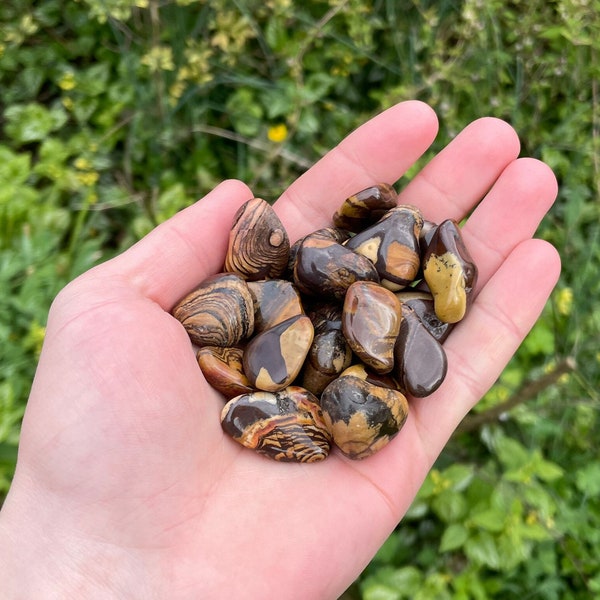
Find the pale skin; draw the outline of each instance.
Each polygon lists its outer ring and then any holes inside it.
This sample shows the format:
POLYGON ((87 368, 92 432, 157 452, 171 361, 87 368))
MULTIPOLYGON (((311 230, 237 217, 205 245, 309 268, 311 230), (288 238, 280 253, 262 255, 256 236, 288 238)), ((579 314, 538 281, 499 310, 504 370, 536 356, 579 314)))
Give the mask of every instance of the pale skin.
MULTIPOLYGON (((168 312, 177 300, 207 276, 222 269, 228 231, 237 208, 254 194, 241 182, 227 180, 194 205, 180 212, 122 255, 84 274, 61 292, 50 310, 46 338, 23 423, 17 470, 0 517, 0 569, 4 598, 131 599, 261 598, 335 600, 359 574, 408 509, 425 476, 460 421, 492 385, 537 318, 558 278, 561 263, 554 247, 531 236, 557 195, 556 179, 545 163, 520 157, 518 136, 506 122, 484 117, 470 124, 403 188, 399 201, 419 206, 428 220, 459 219, 477 205, 462 232, 479 270, 477 296, 466 319, 456 327, 445 344, 449 365, 447 379, 432 397, 410 400, 410 413, 402 432, 378 454, 362 461, 350 461, 334 451, 325 462, 307 465, 276 463, 241 447, 223 434, 218 421, 224 399, 204 382, 185 331, 168 312)), ((378 181, 394 183, 429 146, 437 134, 437 117, 428 106, 414 101, 397 104, 354 131, 286 191, 274 206, 293 240, 329 223, 334 210, 345 197, 378 181)))

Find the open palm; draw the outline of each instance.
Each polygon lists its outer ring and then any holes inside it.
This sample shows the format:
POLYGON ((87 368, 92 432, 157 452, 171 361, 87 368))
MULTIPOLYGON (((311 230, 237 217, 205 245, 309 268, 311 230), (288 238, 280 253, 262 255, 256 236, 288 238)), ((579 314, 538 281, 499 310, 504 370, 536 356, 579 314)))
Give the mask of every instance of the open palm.
MULTIPOLYGON (((23 426, 18 468, 0 520, 0 534, 11 547, 12 559, 0 548, 0 561, 11 567, 14 597, 107 598, 278 598, 325 599, 338 597, 360 572, 404 514, 436 457, 461 419, 493 383, 538 316, 558 276, 560 265, 554 248, 531 237, 557 194, 552 172, 540 161, 517 157, 520 148, 516 134, 505 122, 487 118, 473 122, 403 189, 399 202, 416 204, 430 221, 470 216, 462 232, 479 270, 478 294, 469 314, 445 342, 449 365, 448 377, 436 393, 425 399, 411 399, 411 412, 401 433, 381 452, 363 461, 351 462, 335 450, 326 461, 309 465, 276 463, 246 450, 224 435, 218 422, 224 399, 203 380, 185 331, 168 312, 175 302, 205 277, 221 269, 233 213, 253 193, 241 182, 225 181, 201 201, 175 216, 119 257, 83 275, 60 294, 50 313, 47 335, 23 426)), ((332 213, 346 196, 379 181, 395 182, 430 145, 438 130, 435 115, 426 105, 410 101, 391 108, 355 131, 289 188, 274 206, 293 240, 330 222, 332 213)))

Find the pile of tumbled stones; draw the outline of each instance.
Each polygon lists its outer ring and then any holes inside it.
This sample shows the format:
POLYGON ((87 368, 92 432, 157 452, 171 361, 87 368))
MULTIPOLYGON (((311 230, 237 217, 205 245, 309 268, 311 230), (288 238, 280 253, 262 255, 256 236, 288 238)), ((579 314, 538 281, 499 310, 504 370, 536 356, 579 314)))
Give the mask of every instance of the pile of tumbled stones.
POLYGON ((320 229, 290 245, 288 234, 270 204, 259 198, 250 199, 237 211, 232 226, 223 271, 204 280, 174 306, 172 314, 182 323, 197 351, 197 361, 207 382, 227 399, 220 418, 223 430, 243 446, 280 461, 312 462, 326 459, 333 443, 350 459, 364 459, 384 447, 401 430, 409 411, 407 397, 427 397, 442 384, 448 367, 442 343, 469 307, 478 272, 453 219, 437 224, 425 220, 417 207, 397 204, 397 194, 392 186, 378 183, 347 198, 333 216, 331 227, 320 229))

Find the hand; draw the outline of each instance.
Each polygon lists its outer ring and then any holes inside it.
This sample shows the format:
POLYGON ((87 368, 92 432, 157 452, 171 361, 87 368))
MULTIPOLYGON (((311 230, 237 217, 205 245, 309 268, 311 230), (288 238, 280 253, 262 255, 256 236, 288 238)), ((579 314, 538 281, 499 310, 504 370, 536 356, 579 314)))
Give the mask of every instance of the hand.
MULTIPOLYGON (((242 182, 225 181, 199 202, 176 215, 120 256, 84 274, 61 292, 50 310, 47 334, 23 424, 17 471, 0 519, 0 560, 5 598, 113 598, 168 599, 225 598, 335 599, 356 578, 407 510, 428 471, 460 420, 491 386, 537 318, 558 277, 561 263, 552 246, 531 237, 557 194, 556 180, 548 167, 535 159, 517 158, 520 146, 515 132, 503 121, 485 117, 469 125, 404 188, 399 202, 418 205, 428 220, 460 219, 475 207, 464 228, 464 238, 479 269, 478 295, 467 317, 444 343, 450 367, 444 383, 432 397, 411 400, 411 413, 402 431, 384 450, 363 461, 351 462, 335 451, 325 462, 306 465, 277 463, 244 449, 223 434, 218 421, 224 399, 204 382, 184 329, 168 312, 177 300, 208 275, 221 270, 229 227, 236 209, 253 194, 242 182)), ((276 210, 293 240, 329 223, 332 213, 345 197, 378 181, 395 182, 430 145, 438 129, 432 109, 418 102, 406 102, 391 108, 356 130, 290 187, 276 203, 276 210)))

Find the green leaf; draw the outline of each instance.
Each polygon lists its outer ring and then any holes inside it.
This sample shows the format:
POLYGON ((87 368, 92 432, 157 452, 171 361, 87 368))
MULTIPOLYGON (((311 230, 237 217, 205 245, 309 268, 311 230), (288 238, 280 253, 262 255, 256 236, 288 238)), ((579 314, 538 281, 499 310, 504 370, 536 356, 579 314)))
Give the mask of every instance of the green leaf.
POLYGON ((577 488, 584 494, 594 497, 600 496, 600 462, 592 462, 576 471, 575 478, 577 488))
POLYGON ((457 492, 465 490, 469 485, 474 477, 475 471, 474 465, 457 464, 452 465, 444 470, 442 474, 443 478, 451 482, 452 489, 457 492))
POLYGON ((439 548, 440 553, 454 550, 463 546, 467 539, 469 534, 467 527, 460 523, 453 523, 446 528, 442 536, 439 548))
POLYGON ((67 118, 66 113, 59 107, 50 110, 36 102, 23 105, 13 105, 8 107, 4 114, 7 121, 6 128, 6 132, 12 139, 18 143, 28 143, 43 140, 49 133, 63 125, 67 118))
POLYGON ((470 512, 468 521, 470 525, 492 532, 499 532, 504 529, 506 520, 506 513, 496 508, 488 508, 475 512, 470 512))
POLYGON ((432 503, 432 508, 442 521, 449 523, 460 520, 465 517, 468 511, 468 506, 465 497, 460 493, 448 490, 435 497, 432 503))
POLYGON ((473 561, 480 565, 495 569, 500 568, 500 558, 497 546, 495 541, 491 534, 487 532, 482 532, 469 538, 464 545, 466 555, 473 561))

